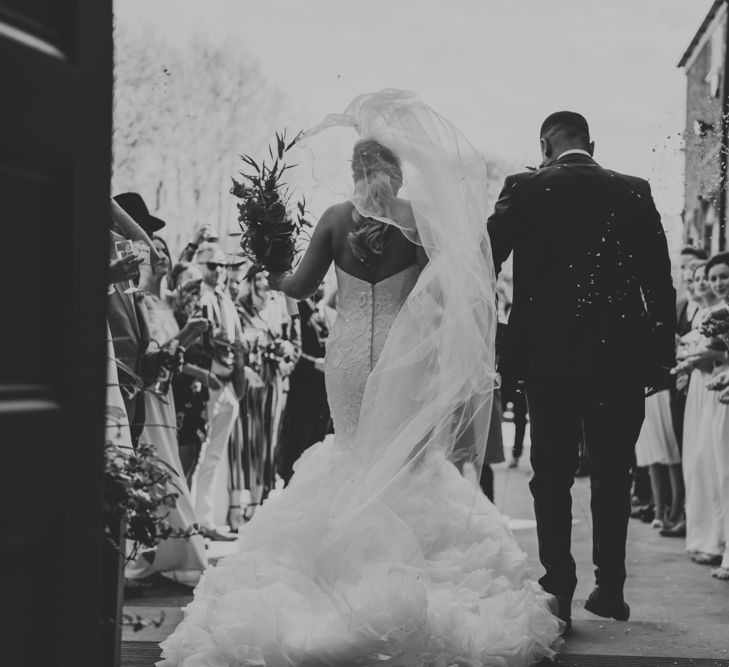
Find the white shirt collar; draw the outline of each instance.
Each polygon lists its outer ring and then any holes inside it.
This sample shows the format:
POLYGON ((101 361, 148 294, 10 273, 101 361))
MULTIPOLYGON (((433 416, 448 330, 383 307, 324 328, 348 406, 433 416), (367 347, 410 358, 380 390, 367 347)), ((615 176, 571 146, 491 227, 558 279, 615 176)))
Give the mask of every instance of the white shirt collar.
POLYGON ((582 149, 570 149, 560 154, 557 159, 558 160, 568 155, 574 154, 578 154, 586 156, 592 159, 590 153, 582 149))

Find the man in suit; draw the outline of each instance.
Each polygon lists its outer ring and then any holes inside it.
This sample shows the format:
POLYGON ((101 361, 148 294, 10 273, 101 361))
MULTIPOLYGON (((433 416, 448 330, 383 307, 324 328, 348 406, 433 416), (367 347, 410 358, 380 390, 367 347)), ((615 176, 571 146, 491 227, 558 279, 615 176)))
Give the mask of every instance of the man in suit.
POLYGON ((242 331, 237 312, 224 284, 228 264, 222 248, 216 244, 206 242, 201 244, 195 255, 195 260, 202 274, 200 306, 206 310, 211 323, 212 339, 218 342, 214 351, 208 351, 212 356, 209 376, 208 433, 192 478, 192 494, 196 513, 201 523, 201 531, 204 536, 216 540, 231 539, 218 532, 215 525, 214 496, 215 471, 226 455, 230 438, 239 415, 239 401, 233 381, 241 369, 236 367, 234 351, 236 345, 242 345, 242 331))
POLYGON ((488 223, 496 270, 514 252, 514 298, 501 362, 518 379, 524 379, 531 420, 533 477, 530 483, 536 514, 540 559, 546 571, 539 583, 557 599, 559 616, 571 625, 571 601, 576 585, 576 564, 571 554, 571 489, 578 464, 580 432, 583 428, 590 479, 596 585, 584 607, 603 617, 628 620, 630 610, 623 597, 627 527, 630 511, 630 470, 634 462, 634 448, 644 417, 645 388, 659 385, 674 362, 675 296, 665 235, 647 181, 605 169, 592 158, 594 147, 585 118, 573 112, 557 112, 546 119, 539 134, 543 160, 540 169, 508 177, 488 223))

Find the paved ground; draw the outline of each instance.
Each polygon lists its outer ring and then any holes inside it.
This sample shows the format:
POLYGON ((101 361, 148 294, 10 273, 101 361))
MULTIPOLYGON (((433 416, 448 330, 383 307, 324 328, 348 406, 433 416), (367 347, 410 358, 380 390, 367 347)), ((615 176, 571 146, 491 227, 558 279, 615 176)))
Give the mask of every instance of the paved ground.
MULTIPOLYGON (((628 549, 628 577, 626 597, 632 608, 631 622, 621 623, 600 619, 585 611, 582 606, 593 585, 591 557, 591 526, 589 510, 589 482, 579 478, 574 489, 574 523, 573 542, 579 580, 573 607, 574 629, 564 647, 560 665, 655 665, 661 667, 678 667, 684 665, 729 667, 729 584, 712 578, 708 568, 694 564, 683 554, 683 540, 660 537, 648 524, 631 519, 628 549)), ((143 599, 131 602, 125 608, 126 613, 158 620, 162 611, 166 617, 160 628, 148 627, 137 633, 125 627, 126 656, 124 664, 130 667, 149 667, 152 647, 145 642, 158 642, 169 634, 182 617, 179 608, 191 598, 185 589, 172 585, 148 591, 143 599)), ((512 530, 532 561, 535 576, 540 576, 532 505, 527 483, 530 475, 527 450, 519 468, 510 471, 504 463, 495 467, 496 504, 511 520, 512 530)), ((221 555, 230 545, 214 544, 211 556, 221 555)), ((511 424, 504 424, 505 442, 512 442, 511 424)))

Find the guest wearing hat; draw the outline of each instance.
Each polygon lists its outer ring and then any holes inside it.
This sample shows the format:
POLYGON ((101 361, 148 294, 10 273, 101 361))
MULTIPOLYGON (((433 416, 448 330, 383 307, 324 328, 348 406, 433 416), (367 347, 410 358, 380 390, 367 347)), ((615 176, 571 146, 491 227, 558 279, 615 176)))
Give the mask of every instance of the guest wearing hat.
POLYGON ((140 194, 133 192, 127 192, 115 196, 114 199, 139 225, 150 237, 156 232, 167 225, 163 220, 151 215, 145 202, 140 194))

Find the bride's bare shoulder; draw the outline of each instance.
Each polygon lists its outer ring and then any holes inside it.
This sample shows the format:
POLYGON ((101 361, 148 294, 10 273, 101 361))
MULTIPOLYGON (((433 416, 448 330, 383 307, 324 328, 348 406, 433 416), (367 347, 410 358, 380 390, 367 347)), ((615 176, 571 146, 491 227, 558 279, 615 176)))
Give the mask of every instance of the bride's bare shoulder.
POLYGON ((397 197, 393 197, 391 204, 391 209, 393 216, 401 219, 402 220, 414 220, 412 205, 409 200, 397 197))
POLYGON ((336 203, 327 208, 320 218, 319 223, 334 224, 342 220, 347 219, 351 220, 354 207, 352 203, 348 201, 336 203))

